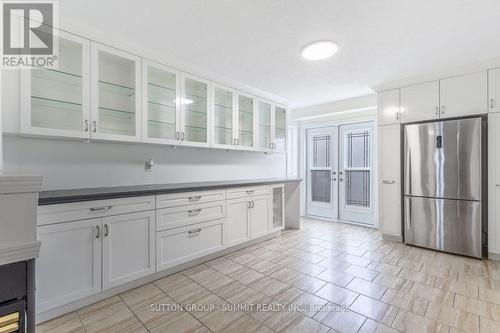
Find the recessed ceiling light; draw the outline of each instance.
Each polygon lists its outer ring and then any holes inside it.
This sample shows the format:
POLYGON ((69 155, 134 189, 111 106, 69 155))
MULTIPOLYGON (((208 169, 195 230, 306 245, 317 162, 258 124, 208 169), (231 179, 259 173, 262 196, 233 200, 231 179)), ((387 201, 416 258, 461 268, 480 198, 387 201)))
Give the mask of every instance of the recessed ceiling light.
POLYGON ((331 41, 317 41, 312 43, 305 46, 302 51, 302 58, 309 60, 320 60, 328 58, 332 56, 337 52, 338 48, 338 43, 331 41))

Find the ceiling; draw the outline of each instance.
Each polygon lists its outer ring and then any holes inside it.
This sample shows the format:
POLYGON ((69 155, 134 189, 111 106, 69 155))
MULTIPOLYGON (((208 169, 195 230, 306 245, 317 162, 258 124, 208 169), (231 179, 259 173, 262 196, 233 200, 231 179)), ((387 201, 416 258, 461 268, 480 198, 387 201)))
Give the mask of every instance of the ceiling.
POLYGON ((60 18, 62 28, 78 23, 142 48, 149 49, 235 81, 247 84, 286 98, 292 108, 339 100, 371 93, 370 85, 479 61, 500 57, 500 0, 264 0, 159 0, 153 1, 105 0, 60 0, 60 18), (313 40, 330 39, 338 42, 340 49, 332 58, 317 62, 309 62, 300 57, 301 48, 313 40))

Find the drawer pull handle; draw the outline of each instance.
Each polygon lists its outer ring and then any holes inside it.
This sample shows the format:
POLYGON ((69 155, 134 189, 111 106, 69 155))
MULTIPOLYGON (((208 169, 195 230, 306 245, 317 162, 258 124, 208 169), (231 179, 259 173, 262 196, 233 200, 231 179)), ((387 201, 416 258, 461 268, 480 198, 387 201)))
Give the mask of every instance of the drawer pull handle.
POLYGON ((90 211, 92 212, 96 212, 107 211, 114 207, 112 206, 105 206, 103 207, 94 207, 90 208, 90 211))
POLYGON ((251 194, 255 192, 255 190, 246 190, 247 195, 248 194, 251 194))
POLYGON ((192 235, 199 234, 201 232, 201 228, 197 228, 199 229, 195 229, 188 231, 188 235, 192 235))
POLYGON ((395 181, 383 180, 383 184, 395 184, 395 181))
POLYGON ((201 211, 203 209, 193 209, 195 210, 190 210, 188 211, 188 215, 191 216, 198 215, 201 211))
POLYGON ((199 201, 201 198, 201 196, 190 196, 192 197, 188 197, 188 200, 191 202, 195 201, 199 201))
POLYGON ((107 224, 104 224, 104 237, 108 237, 109 233, 109 228, 107 224))

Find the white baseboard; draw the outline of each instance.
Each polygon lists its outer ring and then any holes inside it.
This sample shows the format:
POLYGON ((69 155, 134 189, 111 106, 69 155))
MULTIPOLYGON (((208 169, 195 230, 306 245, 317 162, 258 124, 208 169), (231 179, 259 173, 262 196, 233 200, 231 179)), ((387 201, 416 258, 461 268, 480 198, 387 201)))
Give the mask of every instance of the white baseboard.
POLYGON ((488 253, 488 258, 489 260, 500 261, 500 254, 489 252, 488 253))
POLYGON ((148 276, 102 292, 74 302, 49 310, 45 312, 36 314, 36 325, 41 323, 87 306, 105 299, 154 281, 186 269, 222 256, 227 254, 269 239, 277 237, 282 234, 280 230, 244 243, 236 245, 188 262, 153 274, 148 276))
POLYGON ((386 234, 382 233, 382 238, 385 240, 393 241, 398 242, 402 242, 402 236, 398 236, 389 234, 386 234))

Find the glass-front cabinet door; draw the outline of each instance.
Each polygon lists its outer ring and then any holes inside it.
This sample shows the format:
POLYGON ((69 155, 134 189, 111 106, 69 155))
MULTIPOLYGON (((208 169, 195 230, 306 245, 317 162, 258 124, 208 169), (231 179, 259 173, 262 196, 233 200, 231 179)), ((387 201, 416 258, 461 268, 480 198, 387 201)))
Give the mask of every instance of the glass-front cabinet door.
POLYGON ((272 110, 273 108, 272 103, 260 100, 258 100, 257 114, 258 124, 257 128, 258 130, 258 146, 259 150, 270 150, 272 141, 272 125, 271 127, 272 119, 272 110))
POLYGON ((209 81, 202 78, 183 73, 181 74, 181 97, 179 102, 181 107, 181 129, 180 138, 181 142, 193 146, 210 146, 210 106, 209 81))
POLYGON ((213 84, 213 96, 212 123, 213 127, 212 132, 212 146, 217 147, 234 148, 237 144, 235 132, 235 100, 234 102, 235 95, 234 91, 230 88, 219 85, 213 84))
POLYGON ((91 137, 97 139, 123 141, 141 141, 141 123, 140 119, 141 101, 141 75, 140 57, 97 43, 92 43, 91 57, 92 65, 92 93, 91 97, 92 103, 92 128, 91 137))
POLYGON ((238 94, 237 99, 237 106, 238 110, 237 115, 238 116, 237 123, 237 146, 243 149, 250 149, 255 147, 256 131, 255 132, 256 116, 254 98, 250 96, 242 94, 238 94))
POLYGON ((142 130, 142 138, 143 142, 174 144, 180 144, 180 102, 180 72, 174 69, 143 59, 142 64, 142 130))
POLYGON ((45 68, 41 67, 21 70, 21 89, 20 94, 21 98, 20 127, 21 133, 25 134, 54 136, 61 137, 90 138, 90 40, 57 30, 59 41, 58 68, 45 68))
POLYGON ((277 152, 285 152, 286 150, 286 108, 278 105, 276 105, 274 109, 273 126, 273 134, 272 149, 277 152))

